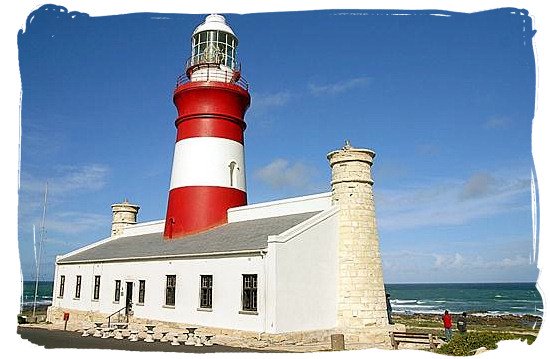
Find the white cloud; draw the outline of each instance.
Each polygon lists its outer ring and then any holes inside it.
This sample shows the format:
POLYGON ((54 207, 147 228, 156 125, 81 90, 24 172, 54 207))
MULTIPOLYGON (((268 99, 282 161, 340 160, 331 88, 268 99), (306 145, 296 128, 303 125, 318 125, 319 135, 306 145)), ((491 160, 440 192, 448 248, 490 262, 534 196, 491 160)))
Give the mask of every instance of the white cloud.
POLYGON ((310 84, 309 87, 310 92, 315 95, 319 95, 328 94, 333 95, 345 92, 353 89, 359 87, 368 85, 371 81, 371 79, 367 77, 359 77, 355 78, 342 81, 335 83, 322 85, 314 84, 310 84))
POLYGON ((437 269, 447 268, 456 269, 460 269, 465 265, 465 261, 463 255, 456 253, 452 255, 432 254, 435 258, 434 267, 437 269))
POLYGON ((109 171, 107 166, 98 164, 60 167, 52 170, 53 174, 43 179, 34 174, 22 173, 19 195, 19 226, 20 236, 26 236, 34 224, 38 226, 42 221, 46 179, 48 184, 46 227, 49 233, 64 234, 73 234, 91 230, 100 223, 108 223, 108 217, 80 212, 67 212, 67 208, 60 209, 70 202, 69 207, 72 207, 75 202, 83 193, 98 191, 104 188, 109 171))
MULTIPOLYGON (((110 222, 110 216, 91 213, 73 212, 56 212, 49 216, 47 220, 47 230, 59 234, 67 234, 71 235, 80 233, 84 233, 103 226, 110 222)), ((105 233, 105 237, 109 236, 110 233, 105 233)))
POLYGON ((315 172, 313 168, 300 162, 292 163, 284 159, 275 159, 270 163, 254 172, 254 176, 272 188, 277 189, 286 187, 301 188, 307 188, 311 183, 312 176, 315 172))
POLYGON ((442 180, 422 186, 403 188, 396 190, 380 190, 376 192, 378 220, 379 227, 388 230, 396 230, 445 225, 461 225, 476 219, 492 217, 498 214, 521 210, 531 210, 530 201, 520 201, 522 197, 528 196, 530 192, 530 180, 526 178, 512 178, 505 175, 478 173, 465 180, 442 180))
POLYGON ((487 173, 476 173, 468 179, 462 190, 460 194, 461 198, 466 199, 470 199, 483 197, 490 194, 494 190, 495 180, 491 175, 487 173))
POLYGON ((92 164, 81 166, 66 166, 58 168, 54 175, 46 179, 40 179, 36 176, 31 175, 27 173, 22 173, 20 190, 24 193, 42 193, 45 189, 45 183, 48 182, 48 191, 51 196, 61 196, 79 191, 94 191, 102 189, 106 182, 106 178, 109 171, 107 166, 100 164, 92 164))
POLYGON ((251 103, 251 108, 253 109, 260 110, 268 108, 279 107, 285 105, 289 102, 292 97, 291 93, 287 91, 282 91, 276 93, 266 94, 258 93, 254 93, 253 97, 253 101, 251 103))
POLYGON ((448 271, 453 274, 470 276, 491 271, 498 271, 504 274, 517 269, 525 269, 533 266, 528 256, 517 254, 513 256, 508 256, 502 253, 492 253, 490 258, 478 254, 454 253, 427 253, 411 250, 383 252, 382 257, 385 270, 389 272, 401 274, 408 273, 415 273, 422 278, 429 278, 429 272, 439 273, 441 275, 446 275, 448 271))
POLYGON ((484 122, 484 125, 483 125, 485 129, 503 129, 508 128, 511 121, 508 117, 500 116, 492 116, 484 122))

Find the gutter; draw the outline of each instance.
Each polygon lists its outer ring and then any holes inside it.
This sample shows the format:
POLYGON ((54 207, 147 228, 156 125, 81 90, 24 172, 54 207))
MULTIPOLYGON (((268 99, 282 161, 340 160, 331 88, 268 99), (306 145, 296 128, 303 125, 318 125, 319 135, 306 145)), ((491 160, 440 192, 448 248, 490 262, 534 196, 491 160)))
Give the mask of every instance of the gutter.
POLYGON ((249 250, 231 251, 217 252, 201 253, 187 254, 165 255, 161 255, 142 257, 130 257, 112 258, 100 259, 78 260, 70 260, 62 262, 56 261, 56 265, 87 263, 101 263, 110 262, 133 261, 147 261, 156 260, 177 259, 181 258, 204 257, 218 256, 237 255, 242 255, 246 254, 259 255, 263 256, 267 251, 267 249, 263 249, 249 250))

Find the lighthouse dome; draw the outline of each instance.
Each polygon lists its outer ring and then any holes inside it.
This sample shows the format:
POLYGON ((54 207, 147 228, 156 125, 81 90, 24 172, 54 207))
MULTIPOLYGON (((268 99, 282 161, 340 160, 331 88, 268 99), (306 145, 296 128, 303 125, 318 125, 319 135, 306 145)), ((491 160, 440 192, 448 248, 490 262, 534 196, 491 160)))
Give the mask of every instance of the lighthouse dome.
MULTIPOLYGON (((236 49, 238 44, 238 40, 233 31, 226 22, 222 15, 212 14, 206 17, 203 23, 197 26, 194 31, 192 37, 192 54, 187 63, 186 69, 189 77, 190 72, 204 71, 204 66, 216 68, 221 68, 229 74, 229 78, 233 77, 228 71, 238 70, 239 68, 236 56, 236 49), (202 69, 196 67, 201 65, 202 69)), ((199 77, 194 76, 195 80, 199 77)))
POLYGON ((206 17, 203 23, 197 26, 192 34, 194 35, 200 32, 211 30, 216 30, 226 32, 234 36, 235 36, 233 31, 227 24, 225 20, 224 16, 217 14, 211 14, 206 17))

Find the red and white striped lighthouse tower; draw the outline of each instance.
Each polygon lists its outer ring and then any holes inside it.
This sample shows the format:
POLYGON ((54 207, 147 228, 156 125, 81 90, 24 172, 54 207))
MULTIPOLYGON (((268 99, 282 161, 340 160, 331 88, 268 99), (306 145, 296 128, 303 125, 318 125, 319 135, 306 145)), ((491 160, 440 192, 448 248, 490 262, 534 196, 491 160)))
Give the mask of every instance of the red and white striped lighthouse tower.
POLYGON ((196 28, 192 36, 192 54, 186 64, 186 73, 180 77, 173 98, 178 114, 175 124, 177 132, 164 233, 166 239, 176 238, 202 231, 227 222, 227 209, 238 206, 247 205, 244 158, 244 132, 245 128, 244 115, 250 104, 250 97, 247 83, 240 75, 240 65, 237 61, 236 52, 238 40, 231 28, 227 25, 223 16, 213 14, 206 17, 205 21, 196 28))

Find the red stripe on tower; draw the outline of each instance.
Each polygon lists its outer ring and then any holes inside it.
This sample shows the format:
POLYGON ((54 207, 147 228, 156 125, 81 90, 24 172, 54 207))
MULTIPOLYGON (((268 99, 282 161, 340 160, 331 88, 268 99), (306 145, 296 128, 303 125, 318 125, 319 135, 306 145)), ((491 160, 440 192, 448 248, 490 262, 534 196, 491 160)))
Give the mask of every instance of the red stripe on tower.
POLYGON ((192 55, 186 65, 187 78, 183 81, 179 81, 174 93, 174 103, 178 112, 176 122, 177 132, 164 233, 164 237, 168 239, 179 238, 218 226, 227 222, 227 212, 229 208, 246 205, 246 186, 244 166, 244 131, 246 127, 244 116, 250 104, 250 97, 247 84, 240 76, 240 67, 235 58, 238 39, 221 15, 209 15, 195 30, 192 37, 192 55))

